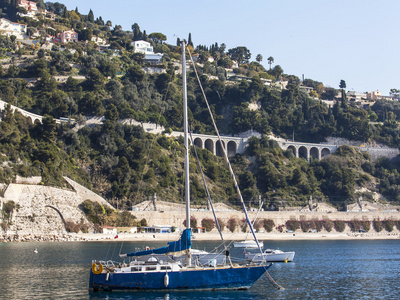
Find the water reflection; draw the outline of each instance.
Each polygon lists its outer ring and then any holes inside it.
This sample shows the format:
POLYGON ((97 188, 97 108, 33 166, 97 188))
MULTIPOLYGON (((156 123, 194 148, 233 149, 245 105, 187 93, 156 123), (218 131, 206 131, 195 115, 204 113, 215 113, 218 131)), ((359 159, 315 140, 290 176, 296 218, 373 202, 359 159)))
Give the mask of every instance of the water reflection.
MULTIPOLYGON (((0 244, 0 260, 2 264, 0 286, 0 299, 161 299, 199 300, 212 299, 353 299, 397 299, 400 292, 398 281, 400 266, 400 240, 378 241, 264 241, 265 247, 296 251, 295 261, 291 263, 276 263, 269 269, 272 276, 285 290, 276 290, 264 276, 248 291, 219 291, 173 292, 154 292, 88 293, 89 272, 92 259, 117 259, 122 244, 115 242, 47 243, 30 243, 0 244), (39 249, 37 254, 33 252, 35 248, 39 249)), ((138 247, 143 247, 150 243, 136 243, 132 242, 123 244, 123 252, 138 247)), ((198 243, 197 249, 213 250, 219 243, 208 242, 198 243)), ((243 258, 242 250, 232 249, 231 255, 243 258)), ((163 243, 154 243, 149 246, 159 247, 163 243)))

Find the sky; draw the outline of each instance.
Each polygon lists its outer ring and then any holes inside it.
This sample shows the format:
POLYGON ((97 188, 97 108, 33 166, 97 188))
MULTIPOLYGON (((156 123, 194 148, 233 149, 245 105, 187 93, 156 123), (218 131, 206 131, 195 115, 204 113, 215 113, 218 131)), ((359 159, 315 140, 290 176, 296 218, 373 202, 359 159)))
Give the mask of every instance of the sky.
POLYGON ((91 8, 96 18, 101 16, 104 21, 111 20, 113 25, 121 25, 124 30, 131 30, 132 23, 137 23, 147 33, 160 32, 167 36, 167 43, 175 45, 177 38, 187 39, 190 32, 194 46, 226 43, 226 50, 240 46, 248 47, 252 55, 250 60, 254 61, 258 53, 263 57, 262 66, 269 68, 267 58, 271 56, 275 59, 272 67, 279 64, 286 74, 310 79, 321 82, 326 86, 339 88, 340 80, 345 80, 348 91, 367 92, 379 90, 383 95, 389 95, 390 88, 400 89, 400 28, 398 18, 400 7, 400 1, 396 0, 231 0, 168 0, 139 1, 135 0, 57 0, 71 10, 77 7, 80 14, 87 14, 91 8))

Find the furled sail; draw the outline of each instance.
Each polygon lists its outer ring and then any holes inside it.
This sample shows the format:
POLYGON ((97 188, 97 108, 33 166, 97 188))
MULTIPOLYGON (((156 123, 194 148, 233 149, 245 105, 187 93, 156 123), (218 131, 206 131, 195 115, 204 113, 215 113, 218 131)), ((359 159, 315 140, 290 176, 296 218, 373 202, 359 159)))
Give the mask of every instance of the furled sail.
POLYGON ((120 257, 143 256, 145 255, 156 254, 166 254, 175 252, 179 252, 190 248, 192 244, 191 239, 192 235, 191 228, 188 228, 183 231, 181 236, 179 240, 177 241, 172 242, 168 242, 168 246, 160 248, 140 251, 126 254, 120 254, 120 257))

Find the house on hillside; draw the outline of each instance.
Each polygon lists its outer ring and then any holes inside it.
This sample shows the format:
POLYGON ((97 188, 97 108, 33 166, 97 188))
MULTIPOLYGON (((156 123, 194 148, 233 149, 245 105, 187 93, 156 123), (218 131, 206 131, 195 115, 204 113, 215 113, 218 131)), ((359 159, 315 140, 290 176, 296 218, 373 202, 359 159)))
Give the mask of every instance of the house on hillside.
POLYGON ((382 95, 380 91, 376 90, 378 91, 373 91, 366 94, 368 100, 376 100, 374 101, 381 99, 382 99, 382 95))
POLYGON ((94 35, 93 35, 91 39, 91 41, 98 45, 106 45, 106 40, 98 36, 94 35))
POLYGON ((300 91, 302 91, 308 94, 310 94, 313 89, 312 87, 304 86, 305 85, 300 85, 299 87, 300 91))
POLYGON ((26 36, 27 25, 23 24, 16 23, 4 18, 0 18, 0 33, 9 37, 13 35, 18 39, 24 39, 26 36))
POLYGON ((38 12, 38 10, 36 2, 25 0, 19 0, 18 2, 18 6, 23 8, 27 11, 27 15, 30 16, 35 16, 38 12))
POLYGON ((76 42, 78 41, 78 33, 76 33, 72 28, 71 30, 60 32, 57 36, 60 40, 61 43, 76 42))
POLYGON ((135 41, 131 43, 134 48, 134 52, 137 53, 144 53, 146 62, 153 64, 157 64, 161 63, 162 58, 164 54, 158 53, 154 53, 153 48, 150 43, 142 40, 138 41, 135 41))

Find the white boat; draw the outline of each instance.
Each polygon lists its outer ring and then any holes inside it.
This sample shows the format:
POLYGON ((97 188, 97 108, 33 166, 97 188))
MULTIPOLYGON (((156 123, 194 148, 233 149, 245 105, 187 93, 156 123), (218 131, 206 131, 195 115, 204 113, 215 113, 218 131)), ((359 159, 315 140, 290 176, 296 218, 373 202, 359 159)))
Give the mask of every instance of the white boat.
POLYGON ((263 260, 262 258, 260 253, 245 253, 245 256, 246 260, 254 262, 258 262, 264 260, 268 262, 290 262, 294 260, 295 253, 294 251, 288 252, 284 252, 278 249, 275 250, 271 249, 267 249, 263 252, 263 260))
MULTIPOLYGON (((186 213, 186 227, 178 241, 171 242, 165 247, 122 254, 119 256, 125 260, 117 264, 113 262, 93 260, 90 272, 89 291, 129 291, 140 290, 144 291, 163 290, 203 290, 248 289, 261 277, 266 273, 271 264, 263 261, 258 263, 248 262, 241 264, 233 264, 230 259, 228 249, 223 254, 228 258, 226 264, 218 265, 215 260, 208 266, 197 266, 190 251, 192 243, 192 232, 190 224, 189 154, 188 110, 187 105, 186 74, 186 61, 185 42, 182 42, 182 66, 184 125, 185 167, 185 191, 186 213), (179 256, 185 253, 185 262, 175 261, 160 261, 155 256, 145 261, 137 261, 137 257, 153 254, 157 255, 161 254, 179 256), (136 260, 125 262, 132 258, 136 260)), ((247 220, 255 240, 257 239, 252 226, 249 220, 246 208, 228 159, 227 154, 223 146, 223 151, 231 173, 234 185, 237 189, 247 220)))
MULTIPOLYGON (((233 245, 235 248, 258 248, 258 247, 257 243, 253 240, 246 240, 244 241, 234 242, 233 245)), ((260 247, 263 248, 263 242, 259 242, 260 247)))

